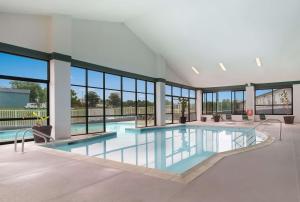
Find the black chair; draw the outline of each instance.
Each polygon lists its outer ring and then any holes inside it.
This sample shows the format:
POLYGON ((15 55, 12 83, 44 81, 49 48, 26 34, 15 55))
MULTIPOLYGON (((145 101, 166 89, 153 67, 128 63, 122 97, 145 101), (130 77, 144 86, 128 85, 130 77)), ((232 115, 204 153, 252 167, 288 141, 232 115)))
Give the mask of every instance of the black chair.
POLYGON ((248 115, 244 114, 242 116, 242 120, 245 121, 249 121, 249 119, 248 115))
POLYGON ((260 121, 265 121, 266 119, 266 118, 265 114, 261 114, 259 115, 260 121))
POLYGON ((226 114, 226 120, 228 121, 232 121, 232 115, 230 114, 226 114))

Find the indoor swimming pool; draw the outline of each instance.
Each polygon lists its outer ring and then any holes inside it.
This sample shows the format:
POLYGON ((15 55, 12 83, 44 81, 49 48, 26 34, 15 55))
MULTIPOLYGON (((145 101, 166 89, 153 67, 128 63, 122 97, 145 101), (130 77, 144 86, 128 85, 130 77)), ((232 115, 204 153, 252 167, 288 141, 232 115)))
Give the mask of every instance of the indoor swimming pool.
POLYGON ((103 137, 95 137, 88 139, 75 141, 62 144, 56 144, 52 146, 56 149, 83 155, 96 157, 148 168, 153 168, 172 173, 181 174, 217 153, 233 150, 251 146, 263 142, 267 137, 253 129, 247 128, 218 127, 202 126, 182 125, 158 128, 132 129, 128 129, 126 125, 121 126, 119 125, 116 133, 103 137))

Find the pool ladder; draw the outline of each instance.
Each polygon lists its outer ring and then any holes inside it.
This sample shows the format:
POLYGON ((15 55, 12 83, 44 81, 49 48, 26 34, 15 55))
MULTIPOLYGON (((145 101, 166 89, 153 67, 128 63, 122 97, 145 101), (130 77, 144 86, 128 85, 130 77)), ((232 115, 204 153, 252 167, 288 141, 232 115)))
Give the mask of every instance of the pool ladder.
POLYGON ((264 120, 259 123, 254 127, 252 128, 255 129, 259 126, 265 123, 270 122, 271 122, 271 123, 275 121, 279 123, 280 123, 280 131, 279 136, 280 134, 279 139, 281 142, 282 138, 282 121, 278 119, 268 119, 264 120))
MULTIPOLYGON (((272 122, 276 121, 280 123, 280 135, 279 139, 281 142, 282 138, 282 121, 278 119, 267 119, 265 120, 264 120, 258 123, 258 124, 251 128, 249 129, 255 129, 259 126, 263 124, 268 122, 272 122)), ((233 141, 238 144, 240 144, 236 142, 237 140, 238 139, 244 135, 239 135, 241 136, 236 137, 233 141)), ((254 142, 250 143, 253 144, 253 143, 254 142)))
POLYGON ((21 132, 23 132, 22 139, 22 151, 24 154, 24 147, 25 139, 25 135, 30 132, 32 132, 34 136, 35 135, 44 139, 46 145, 48 143, 48 139, 50 139, 53 144, 54 142, 55 141, 53 137, 47 135, 39 131, 32 129, 26 129, 25 131, 23 130, 19 130, 16 132, 14 144, 14 149, 16 153, 17 151, 17 145, 18 137, 21 132))

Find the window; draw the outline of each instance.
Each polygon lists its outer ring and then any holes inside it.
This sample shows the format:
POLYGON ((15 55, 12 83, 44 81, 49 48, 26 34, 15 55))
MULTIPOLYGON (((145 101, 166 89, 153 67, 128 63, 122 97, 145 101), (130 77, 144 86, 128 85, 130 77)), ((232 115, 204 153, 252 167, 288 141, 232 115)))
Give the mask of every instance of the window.
MULTIPOLYGON (((48 62, 43 60, 14 55, 0 52, 0 131, 2 131, 4 135, 0 137, 0 142, 11 141, 14 139, 15 131, 16 129, 27 128, 31 127, 35 124, 36 120, 34 113, 44 117, 49 116, 48 102, 49 98, 48 89, 49 84, 48 73, 48 62)), ((47 125, 49 121, 48 120, 43 123, 47 125)), ((26 137, 28 138, 32 138, 32 134, 26 137)))
POLYGON ((233 94, 233 98, 232 96, 233 102, 232 100, 233 104, 233 114, 243 114, 245 110, 245 91, 234 91, 233 94))
POLYGON ((289 115, 293 114, 293 105, 292 98, 293 100, 292 93, 292 88, 281 88, 279 89, 260 89, 256 90, 255 102, 256 104, 255 108, 256 114, 277 115, 289 115))
POLYGON ((217 112, 221 113, 225 113, 230 114, 231 112, 231 91, 226 91, 222 92, 219 92, 218 95, 217 108, 217 112))
POLYGON ((228 114, 243 114, 245 111, 245 91, 241 90, 239 91, 229 91, 209 92, 204 92, 202 95, 202 112, 204 115, 207 114, 219 113, 228 114))
POLYGON ((103 86, 103 73, 89 70, 82 68, 75 67, 71 67, 71 123, 71 133, 72 135, 88 133, 104 132, 104 116, 103 95, 104 91, 103 86))
POLYGON ((89 70, 84 68, 72 67, 71 70, 71 91, 72 123, 71 132, 73 135, 80 134, 101 132, 105 131, 107 127, 109 131, 115 128, 112 122, 130 121, 134 121, 136 116, 138 119, 138 126, 142 127, 155 125, 155 86, 153 82, 111 74, 89 70))
POLYGON ((165 110, 166 118, 166 123, 168 124, 175 123, 179 123, 179 120, 181 116, 181 106, 179 100, 181 98, 186 98, 188 102, 187 107, 185 112, 185 116, 187 119, 187 121, 195 121, 196 119, 196 92, 194 89, 190 89, 184 88, 168 85, 166 85, 165 88, 165 106, 166 112, 165 110))

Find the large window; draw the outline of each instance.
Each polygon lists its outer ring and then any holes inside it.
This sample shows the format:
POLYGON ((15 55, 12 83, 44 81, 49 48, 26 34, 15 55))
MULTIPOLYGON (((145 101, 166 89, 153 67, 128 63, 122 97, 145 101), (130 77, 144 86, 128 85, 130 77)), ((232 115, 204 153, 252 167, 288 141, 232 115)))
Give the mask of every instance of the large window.
POLYGON ((71 74, 71 95, 72 117, 72 134, 80 134, 102 132, 106 130, 106 129, 111 130, 117 129, 114 122, 129 121, 134 122, 137 118, 137 123, 139 127, 151 126, 155 126, 155 86, 153 82, 142 80, 101 72, 89 70, 84 68, 72 67, 71 74))
MULTIPOLYGON (((48 87, 49 83, 48 72, 48 62, 43 60, 36 59, 20 56, 0 52, 0 142, 13 140, 16 131, 16 129, 32 127, 36 122, 36 118, 34 114, 37 114, 44 117, 49 116, 48 105, 48 87)), ((44 124, 47 125, 49 121, 45 121, 44 124)), ((33 138, 30 134, 27 138, 33 138)))
POLYGON ((256 106, 255 108, 256 114, 277 115, 289 115, 293 114, 293 104, 292 99, 293 101, 292 92, 292 88, 283 88, 279 89, 257 89, 255 98, 256 106))
POLYGON ((166 123, 168 124, 175 123, 179 123, 179 120, 181 116, 181 106, 179 100, 181 98, 186 98, 188 101, 188 105, 186 110, 185 111, 185 116, 187 117, 187 121, 195 121, 196 119, 196 92, 194 89, 190 89, 184 88, 168 85, 166 85, 165 88, 165 94, 166 123))
POLYGON ((217 92, 204 92, 202 95, 202 114, 211 114, 215 113, 230 114, 243 114, 245 111, 245 91, 221 91, 217 92))

